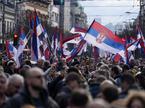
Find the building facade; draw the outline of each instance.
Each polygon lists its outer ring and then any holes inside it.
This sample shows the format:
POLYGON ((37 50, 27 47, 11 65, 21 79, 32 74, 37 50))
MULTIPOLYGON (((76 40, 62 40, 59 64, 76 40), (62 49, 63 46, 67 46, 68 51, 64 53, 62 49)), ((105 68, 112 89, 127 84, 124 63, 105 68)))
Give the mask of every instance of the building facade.
POLYGON ((140 8, 139 19, 139 23, 143 33, 145 36, 145 30, 144 32, 145 26, 145 0, 140 0, 140 8))
POLYGON ((71 19, 72 15, 71 17, 71 0, 65 0, 64 11, 64 30, 67 31, 68 31, 72 28, 71 19))
POLYGON ((48 24, 52 27, 59 27, 59 7, 52 4, 54 3, 52 1, 51 3, 48 7, 48 13, 49 17, 48 20, 48 24))
POLYGON ((1 0, 0 3, 0 43, 2 43, 2 35, 4 34, 4 36, 3 38, 7 39, 6 38, 12 33, 10 32, 14 32, 15 26, 15 7, 14 3, 7 0, 5 1, 1 0), (2 24, 4 20, 4 24, 5 26, 2 25, 2 24), (4 31, 2 30, 4 26, 5 30, 4 31), (3 31, 4 33, 2 33, 3 31))
POLYGON ((71 22, 72 26, 76 27, 87 28, 87 16, 85 12, 84 13, 84 8, 76 1, 71 0, 71 22))
POLYGON ((76 27, 87 28, 87 16, 85 12, 84 13, 84 8, 79 4, 77 0, 65 0, 64 9, 64 29, 65 31, 69 31, 72 27, 76 27))
POLYGON ((21 23, 26 20, 29 20, 29 17, 33 17, 33 14, 36 9, 37 14, 41 20, 43 22, 47 22, 49 16, 48 15, 48 7, 49 3, 47 2, 43 2, 40 0, 41 1, 33 0, 24 0, 26 1, 22 1, 17 4, 17 10, 18 10, 17 12, 18 16, 16 17, 20 18, 17 20, 19 20, 18 23, 21 23))

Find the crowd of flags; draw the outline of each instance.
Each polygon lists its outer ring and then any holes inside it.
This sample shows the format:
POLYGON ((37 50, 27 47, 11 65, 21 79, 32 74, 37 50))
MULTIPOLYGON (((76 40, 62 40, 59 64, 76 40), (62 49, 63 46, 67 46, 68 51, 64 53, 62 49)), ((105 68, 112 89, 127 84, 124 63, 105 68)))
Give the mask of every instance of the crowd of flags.
POLYGON ((18 68, 21 64, 20 60, 21 62, 23 52, 25 48, 28 43, 28 40, 31 39, 31 60, 36 62, 40 59, 49 60, 51 59, 51 56, 56 62, 58 60, 58 56, 60 58, 65 58, 67 63, 73 60, 77 55, 81 55, 82 53, 87 51, 87 46, 91 46, 92 48, 92 52, 94 56, 95 59, 102 55, 102 51, 106 56, 106 58, 108 58, 116 62, 120 62, 122 61, 126 63, 128 63, 129 59, 133 56, 131 52, 136 50, 136 48, 141 48, 141 49, 145 54, 145 47, 144 42, 145 42, 141 29, 140 30, 138 26, 138 31, 137 38, 133 39, 129 42, 128 43, 126 38, 120 38, 117 36, 110 30, 104 26, 100 24, 95 20, 92 23, 88 29, 88 30, 81 28, 77 27, 73 27, 70 31, 73 35, 67 38, 63 38, 62 33, 58 32, 58 30, 57 29, 51 37, 51 42, 49 41, 50 37, 47 33, 45 27, 43 27, 39 18, 36 11, 34 12, 34 16, 32 19, 32 15, 29 19, 30 27, 31 34, 27 36, 24 31, 24 27, 22 25, 21 30, 21 32, 19 38, 19 43, 17 48, 14 47, 12 43, 8 40, 6 40, 6 51, 8 58, 13 58, 16 62, 18 68), (69 43, 74 44, 74 47, 70 50, 68 46, 69 43))

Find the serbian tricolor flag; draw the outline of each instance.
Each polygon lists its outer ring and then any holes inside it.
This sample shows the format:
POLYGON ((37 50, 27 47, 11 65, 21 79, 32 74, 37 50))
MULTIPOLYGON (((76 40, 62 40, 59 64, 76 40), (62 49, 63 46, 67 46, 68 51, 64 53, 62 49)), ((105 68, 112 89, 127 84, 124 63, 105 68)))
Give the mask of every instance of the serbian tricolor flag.
POLYGON ((111 53, 115 54, 122 50, 125 50, 124 43, 124 41, 113 33, 112 31, 108 29, 104 26, 100 24, 94 20, 91 25, 86 34, 84 37, 85 40, 90 44, 99 48, 100 49, 105 50, 103 51, 107 51, 111 53))
POLYGON ((53 54, 55 57, 56 58, 57 58, 57 54, 59 53, 57 53, 59 49, 59 42, 58 37, 59 39, 59 34, 56 30, 54 34, 52 37, 52 41, 51 46, 53 53, 53 54))
POLYGON ((79 43, 81 40, 81 35, 80 34, 76 34, 76 35, 71 36, 67 38, 62 41, 62 56, 65 57, 71 54, 71 51, 68 50, 68 44, 77 44, 75 45, 79 44, 79 43))
POLYGON ((138 26, 138 33, 137 37, 140 41, 141 50, 145 55, 145 40, 142 32, 140 28, 138 26))
POLYGON ((72 27, 70 31, 70 33, 75 34, 81 34, 83 37, 87 31, 86 29, 78 27, 72 27))
POLYGON ((37 61, 37 60, 42 58, 42 53, 41 55, 40 47, 41 43, 39 37, 37 37, 41 34, 42 30, 41 32, 42 29, 39 23, 38 18, 36 11, 34 13, 34 20, 33 31, 31 45, 31 60, 33 61, 37 61))
POLYGON ((39 49, 41 47, 42 50, 40 50, 41 52, 41 58, 46 59, 44 60, 49 60, 50 56, 50 51, 48 45, 48 40, 47 42, 48 38, 48 35, 45 28, 42 26, 41 21, 40 21, 38 16, 36 16, 36 21, 37 27, 36 31, 37 29, 37 35, 39 42, 38 40, 39 44, 39 49))
POLYGON ((6 40, 6 51, 8 58, 10 58, 11 60, 11 58, 15 60, 16 62, 17 54, 17 49, 13 46, 12 42, 11 44, 9 40, 6 40))
POLYGON ((75 48, 71 51, 70 55, 66 56, 66 62, 70 62, 73 58, 74 60, 74 56, 75 58, 83 48, 86 43, 86 41, 82 39, 75 48))
POLYGON ((120 54, 116 53, 118 54, 113 55, 112 59, 115 63, 119 63, 121 59, 122 58, 120 54))
POLYGON ((21 31, 19 40, 19 44, 18 48, 16 61, 17 65, 17 67, 21 67, 20 66, 22 60, 22 56, 21 56, 26 45, 28 41, 24 31, 24 29, 25 28, 21 27, 21 31))

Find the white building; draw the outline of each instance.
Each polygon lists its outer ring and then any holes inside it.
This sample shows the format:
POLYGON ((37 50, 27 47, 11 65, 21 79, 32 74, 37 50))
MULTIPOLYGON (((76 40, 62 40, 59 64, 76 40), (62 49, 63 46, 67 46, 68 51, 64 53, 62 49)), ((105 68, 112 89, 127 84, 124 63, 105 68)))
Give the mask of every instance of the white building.
POLYGON ((10 3, 12 2, 6 1, 5 0, 5 4, 3 1, 4 0, 0 1, 0 44, 2 42, 1 37, 2 39, 2 26, 3 12, 4 10, 4 14, 5 28, 5 36, 4 34, 5 38, 4 36, 5 40, 7 36, 10 35, 11 32, 14 32, 15 20, 15 9, 14 4, 10 3), (3 7, 4 5, 4 9, 3 7))
POLYGON ((59 27, 59 7, 58 6, 54 6, 52 2, 50 6, 49 4, 48 11, 49 16, 48 21, 52 28, 53 27, 59 27))
POLYGON ((70 0, 65 0, 64 11, 64 30, 68 31, 72 28, 71 19, 71 4, 70 0))

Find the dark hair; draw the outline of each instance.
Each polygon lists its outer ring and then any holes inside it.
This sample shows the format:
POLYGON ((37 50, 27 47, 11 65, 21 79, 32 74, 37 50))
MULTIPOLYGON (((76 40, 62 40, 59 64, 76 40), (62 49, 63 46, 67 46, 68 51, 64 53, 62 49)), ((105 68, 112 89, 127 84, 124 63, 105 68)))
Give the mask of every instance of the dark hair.
POLYGON ((27 75, 27 72, 31 67, 28 65, 24 65, 19 71, 20 75, 21 74, 25 79, 27 75))
POLYGON ((70 97, 70 99, 69 103, 71 106, 75 106, 82 107, 84 108, 87 104, 89 101, 89 96, 87 92, 85 90, 81 89, 81 90, 74 91, 70 97))
POLYGON ((145 99, 143 97, 137 95, 133 96, 128 100, 127 106, 126 104, 127 108, 131 108, 131 105, 134 100, 138 100, 142 103, 143 107, 144 108, 145 108, 145 99))
POLYGON ((24 65, 27 65, 32 66, 31 61, 27 59, 24 61, 24 65))
POLYGON ((71 72, 73 73, 69 73, 66 78, 66 82, 67 84, 71 81, 78 81, 76 82, 80 83, 80 77, 77 73, 71 72))
POLYGON ((124 70, 129 70, 130 69, 129 65, 125 64, 124 64, 122 68, 123 69, 122 72, 126 71, 124 70))
POLYGON ((67 73, 75 72, 73 73, 79 73, 79 70, 78 69, 74 67, 70 67, 67 71, 67 73))
POLYGON ((111 69, 111 71, 113 71, 116 75, 120 74, 120 71, 118 67, 117 66, 113 66, 111 69))
POLYGON ((130 74, 123 74, 121 77, 121 82, 126 82, 131 85, 134 84, 135 80, 133 76, 130 74))
POLYGON ((113 86, 109 86, 111 87, 107 87, 102 90, 102 92, 104 96, 106 101, 110 103, 118 99, 119 97, 119 93, 117 87, 113 86))

